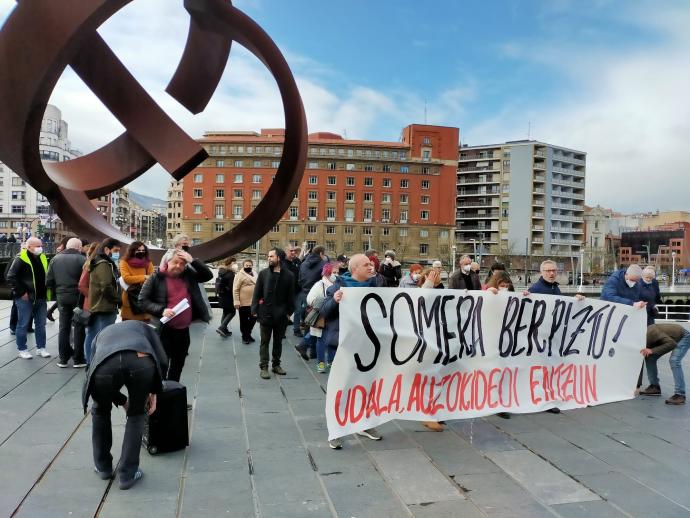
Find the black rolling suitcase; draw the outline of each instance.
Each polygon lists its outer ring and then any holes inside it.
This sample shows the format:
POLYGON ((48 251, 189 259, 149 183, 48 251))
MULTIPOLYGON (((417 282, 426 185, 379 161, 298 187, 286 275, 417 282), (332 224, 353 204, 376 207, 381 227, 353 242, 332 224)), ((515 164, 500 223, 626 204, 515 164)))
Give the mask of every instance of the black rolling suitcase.
POLYGON ((148 417, 143 436, 143 444, 151 455, 159 453, 176 451, 187 447, 189 442, 187 412, 187 402, 186 387, 178 382, 168 380, 163 382, 163 390, 157 397, 157 404, 155 412, 148 417))

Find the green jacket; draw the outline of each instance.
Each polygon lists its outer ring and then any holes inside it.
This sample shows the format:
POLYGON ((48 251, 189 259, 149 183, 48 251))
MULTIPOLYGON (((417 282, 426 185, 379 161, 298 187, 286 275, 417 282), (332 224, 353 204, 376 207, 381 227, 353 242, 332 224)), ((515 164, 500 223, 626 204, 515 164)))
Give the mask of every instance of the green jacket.
MULTIPOLYGON (((7 284, 10 286, 14 298, 19 298, 26 294, 28 294, 30 300, 35 301, 36 293, 36 284, 34 268, 29 258, 27 249, 23 249, 18 256, 16 256, 9 268, 6 275, 7 284)), ((44 272, 44 278, 47 278, 48 261, 44 253, 39 256, 44 272)), ((47 287, 47 293, 46 300, 52 300, 52 290, 47 287)))
POLYGON ((661 356, 669 352, 675 348, 680 340, 685 336, 687 332, 683 326, 676 324, 666 323, 662 324, 658 323, 647 327, 647 341, 646 339, 647 348, 651 349, 656 356, 661 356))
POLYGON ((120 294, 118 288, 118 271, 116 266, 111 259, 102 255, 93 257, 90 267, 89 282, 89 309, 91 313, 117 313, 120 300, 120 294))

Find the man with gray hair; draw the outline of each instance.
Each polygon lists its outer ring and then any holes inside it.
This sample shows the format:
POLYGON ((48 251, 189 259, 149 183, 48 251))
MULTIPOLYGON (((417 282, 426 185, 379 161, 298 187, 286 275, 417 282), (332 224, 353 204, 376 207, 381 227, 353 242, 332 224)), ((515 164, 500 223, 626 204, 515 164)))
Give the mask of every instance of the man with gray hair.
POLYGON ((173 256, 175 251, 180 250, 187 252, 189 252, 190 248, 190 239, 188 235, 182 234, 177 234, 171 242, 172 248, 167 250, 167 251, 162 258, 159 267, 163 267, 173 256))
POLYGON ((449 282, 449 288, 454 289, 481 290, 481 282, 478 276, 472 272, 471 266, 472 260, 468 255, 464 255, 460 258, 459 267, 451 276, 449 282))
POLYGON ((613 273, 607 280, 602 290, 601 299, 602 300, 634 306, 636 308, 645 308, 648 303, 641 300, 641 288, 642 268, 636 264, 632 264, 626 269, 621 269, 613 273))
POLYGON ((6 277, 7 283, 11 289, 17 307, 18 317, 16 332, 16 341, 20 359, 32 359, 33 355, 27 350, 27 333, 32 314, 34 319, 35 335, 38 354, 45 359, 51 356, 46 349, 46 337, 47 301, 51 299, 51 293, 46 284, 46 277, 48 266, 48 262, 43 250, 41 240, 35 237, 29 237, 26 242, 26 246, 13 261, 8 270, 6 277))
POLYGON ((79 296, 78 285, 86 258, 81 253, 82 241, 74 237, 68 240, 64 250, 53 258, 49 265, 47 274, 46 285, 56 294, 59 314, 59 328, 58 341, 59 359, 57 366, 61 368, 67 368, 71 357, 73 360, 73 368, 82 368, 86 366, 83 347, 83 340, 78 340, 77 332, 84 333, 84 328, 75 326, 74 344, 70 343, 70 334, 74 309, 79 305, 79 296), (74 346, 80 344, 79 348, 74 346))
POLYGON ((660 289, 658 281, 656 279, 656 272, 653 266, 648 266, 643 269, 641 282, 640 283, 640 300, 641 300, 647 303, 646 309, 647 311, 647 322, 648 326, 654 324, 658 312, 656 305, 662 303, 660 289))

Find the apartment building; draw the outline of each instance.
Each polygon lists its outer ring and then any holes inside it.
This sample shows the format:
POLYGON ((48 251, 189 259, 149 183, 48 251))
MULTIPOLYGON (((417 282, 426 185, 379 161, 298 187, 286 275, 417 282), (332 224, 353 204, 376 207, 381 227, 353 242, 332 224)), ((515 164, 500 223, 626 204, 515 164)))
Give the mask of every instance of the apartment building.
POLYGON ((579 256, 583 238, 583 218, 585 191, 586 153, 532 140, 493 145, 473 146, 464 145, 460 148, 457 176, 456 238, 459 252, 485 257, 532 257, 532 265, 547 257, 554 257, 568 269, 573 266, 570 258, 579 256))
MULTIPOLYGON (((425 264, 438 258, 448 265, 452 252, 452 235, 455 224, 455 191, 459 128, 413 124, 403 129, 400 142, 348 140, 337 134, 322 132, 309 135, 308 161, 299 190, 285 215, 259 243, 261 253, 274 246, 298 245, 306 241, 308 245, 323 244, 330 255, 358 253, 370 248, 396 250, 400 261, 407 263, 420 262, 425 264)), ((179 232, 190 235, 194 243, 207 241, 229 230, 257 206, 270 186, 281 156, 284 134, 282 129, 262 129, 261 132, 206 132, 199 141, 209 153, 209 158, 187 176, 184 182, 172 182, 168 194, 168 238, 179 232)))

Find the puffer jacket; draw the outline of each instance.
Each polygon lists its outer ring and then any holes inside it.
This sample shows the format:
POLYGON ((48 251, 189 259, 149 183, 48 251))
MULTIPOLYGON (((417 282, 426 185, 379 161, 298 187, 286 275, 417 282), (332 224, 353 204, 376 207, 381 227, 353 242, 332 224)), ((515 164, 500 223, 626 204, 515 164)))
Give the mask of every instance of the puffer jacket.
MULTIPOLYGON (((7 271, 6 276, 7 283, 11 289, 13 298, 19 298, 28 293, 29 300, 34 301, 36 296, 35 276, 33 266, 26 249, 23 249, 14 259, 7 271)), ((48 264, 45 254, 41 254, 38 259, 42 265, 44 270, 44 274, 43 278, 45 279, 47 274, 48 264)), ((52 300, 52 291, 48 288, 46 300, 52 300)))
POLYGON ((402 272, 401 263, 395 260, 389 264, 385 261, 381 263, 379 273, 384 277, 387 287, 398 287, 402 276, 402 272))
POLYGON ((68 249, 57 255, 50 261, 47 272, 46 285, 56 294, 58 302, 69 305, 76 305, 79 297, 78 284, 81 276, 84 263, 86 259, 78 250, 68 249))
POLYGON ((327 261, 321 258, 320 254, 315 254, 313 253, 307 256, 300 266, 299 283, 302 292, 306 297, 313 285, 321 279, 321 274, 323 267, 327 261))
POLYGON ((613 273, 607 280, 602 290, 601 296, 601 300, 631 305, 641 300, 640 295, 640 280, 633 287, 629 287, 625 279, 626 269, 622 269, 613 273))

